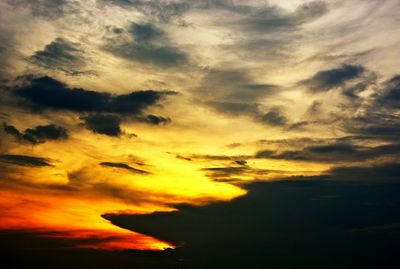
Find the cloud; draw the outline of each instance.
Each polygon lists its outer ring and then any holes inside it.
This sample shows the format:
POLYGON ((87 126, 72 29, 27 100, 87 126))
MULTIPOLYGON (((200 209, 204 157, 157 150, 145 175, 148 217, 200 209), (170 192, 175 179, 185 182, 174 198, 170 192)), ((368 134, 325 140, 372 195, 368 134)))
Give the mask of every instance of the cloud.
POLYGON ((63 38, 58 38, 45 46, 44 50, 37 51, 31 56, 28 59, 29 62, 48 69, 57 70, 61 71, 69 75, 78 75, 88 73, 83 69, 86 65, 84 54, 82 49, 79 44, 71 42, 63 38))
POLYGON ((318 92, 327 91, 334 88, 341 86, 348 81, 358 77, 364 72, 364 67, 357 65, 344 65, 339 68, 321 71, 317 73, 309 79, 301 81, 299 84, 308 87, 308 89, 314 92, 318 92))
POLYGON ((121 121, 120 117, 115 115, 109 114, 92 114, 82 118, 86 121, 85 122, 86 127, 96 133, 103 134, 110 136, 117 136, 121 135, 122 132, 120 126, 121 121))
POLYGON ((168 67, 178 66, 187 63, 188 59, 187 55, 177 47, 172 45, 162 30, 151 24, 142 24, 132 23, 127 30, 128 34, 124 33, 118 34, 109 40, 105 46, 105 49, 115 55, 124 59, 157 66, 168 67))
POLYGON ((124 163, 114 162, 101 162, 100 165, 103 166, 109 167, 122 169, 127 170, 134 173, 143 174, 150 174, 150 173, 144 170, 139 169, 132 167, 129 165, 124 163))
POLYGON ((27 76, 23 80, 22 85, 14 87, 10 92, 28 102, 26 105, 35 110, 53 109, 58 110, 68 110, 78 112, 89 112, 112 113, 130 115, 136 115, 141 114, 143 110, 157 103, 166 96, 174 94, 174 92, 168 91, 156 91, 152 90, 136 91, 127 94, 117 95, 104 92, 97 92, 79 88, 70 88, 63 83, 48 76, 40 77, 27 76))
POLYGON ((170 118, 166 118, 161 116, 158 116, 150 114, 151 115, 147 115, 144 119, 143 117, 143 121, 153 125, 163 125, 168 124, 172 121, 171 120, 170 118))
POLYGON ((299 5, 293 12, 288 12, 285 10, 276 6, 271 5, 261 9, 262 10, 254 10, 239 24, 245 25, 246 29, 253 31, 265 32, 278 31, 293 31, 298 29, 302 25, 319 18, 328 12, 328 5, 323 1, 313 1, 299 5))
POLYGON ((68 138, 68 133, 66 129, 60 126, 57 126, 53 124, 37 126, 33 128, 27 128, 22 134, 18 129, 13 126, 3 122, 3 127, 5 132, 10 135, 14 136, 17 140, 28 142, 32 144, 38 144, 46 142, 48 140, 63 140, 68 138))
POLYGON ((167 23, 172 21, 176 21, 182 25, 186 25, 182 17, 183 14, 191 9, 193 1, 161 1, 131 0, 98 0, 98 2, 115 5, 123 7, 133 8, 137 10, 145 15, 151 19, 161 23, 167 23))
POLYGON ((237 69, 235 70, 209 70, 202 79, 201 86, 196 89, 196 93, 206 104, 219 112, 233 116, 247 116, 261 123, 273 126, 284 126, 287 120, 279 108, 273 108, 268 109, 261 104, 265 99, 270 98, 280 91, 281 87, 272 84, 258 83, 245 69, 237 69))
POLYGON ((261 116, 260 121, 268 125, 273 126, 284 126, 287 124, 288 120, 279 110, 275 109, 274 109, 261 116))
POLYGON ((257 152, 255 156, 257 158, 286 159, 285 160, 311 161, 320 162, 355 162, 378 158, 384 156, 390 156, 399 157, 400 144, 395 143, 382 145, 373 147, 366 147, 354 145, 353 144, 337 142, 338 143, 314 145, 305 147, 299 150, 285 150, 281 151, 269 150, 262 150, 257 152))
POLYGON ((282 31, 293 30, 305 23, 310 22, 320 17, 328 12, 328 5, 323 1, 313 1, 300 5, 292 12, 288 12, 274 5, 263 5, 251 3, 247 3, 243 1, 218 0, 204 1, 190 0, 167 1, 157 0, 153 1, 137 0, 102 0, 101 2, 135 9, 151 19, 163 23, 176 22, 180 25, 184 26, 188 25, 184 17, 186 13, 196 10, 205 11, 213 11, 217 10, 230 12, 234 15, 241 15, 245 18, 240 19, 236 22, 241 27, 245 26, 246 30, 265 32, 268 31, 282 31))
MULTIPOLYGON (((223 267, 234 268, 322 268, 328 264, 333 268, 341 268, 344 264, 348 264, 353 268, 363 267, 373 268, 385 265, 399 264, 398 260, 386 250, 398 246, 399 233, 398 229, 380 231, 379 235, 373 236, 369 234, 362 235, 351 232, 355 229, 380 225, 389 225, 400 222, 397 205, 400 201, 398 194, 400 187, 398 181, 389 183, 385 182, 364 184, 359 181, 348 182, 342 175, 339 181, 335 175, 324 177, 299 177, 281 181, 252 183, 245 186, 248 191, 247 195, 235 199, 227 203, 215 203, 200 207, 185 205, 177 206, 178 211, 168 212, 157 212, 146 215, 128 215, 108 214, 104 217, 119 226, 175 243, 181 247, 171 252, 174 258, 181 260, 184 268, 219 268, 223 267), (290 251, 291 257, 286 259, 290 251)), ((353 175, 347 175, 351 180, 353 175)))
POLYGON ((383 90, 383 93, 377 97, 377 102, 379 105, 383 105, 385 107, 396 109, 400 109, 400 75, 396 75, 389 80, 384 84, 386 84, 383 90))
POLYGON ((197 91, 204 97, 211 97, 215 99, 214 101, 228 103, 230 102, 235 103, 254 103, 259 102, 264 98, 268 97, 278 92, 280 88, 279 86, 271 84, 259 83, 250 75, 246 69, 236 69, 228 70, 209 70, 204 76, 202 80, 201 85, 197 91))
MULTIPOLYGON (((385 163, 377 165, 365 167, 366 166, 335 167, 329 171, 339 179, 341 175, 348 178, 351 176, 356 179, 365 181, 369 180, 370 181, 386 181, 393 182, 398 180, 400 176, 400 161, 395 163, 385 163)), ((399 150, 399 148, 393 150, 399 150)))
POLYGON ((67 0, 6 0, 11 4, 17 6, 28 8, 30 9, 33 15, 38 16, 52 18, 56 18, 64 14, 65 13, 68 2, 67 0))
POLYGON ((3 162, 10 164, 19 165, 19 166, 36 167, 53 166, 50 159, 40 157, 36 157, 24 155, 1 154, 0 154, 0 161, 3 162))

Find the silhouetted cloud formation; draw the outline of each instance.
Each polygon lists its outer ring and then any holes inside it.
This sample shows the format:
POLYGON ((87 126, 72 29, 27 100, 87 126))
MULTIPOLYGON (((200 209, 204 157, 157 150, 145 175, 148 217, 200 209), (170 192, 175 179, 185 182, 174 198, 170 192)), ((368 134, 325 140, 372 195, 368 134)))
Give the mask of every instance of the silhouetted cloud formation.
POLYGON ((52 166, 51 162, 52 161, 46 158, 23 155, 4 154, 0 154, 0 161, 3 162, 10 164, 32 167, 37 167, 52 166))
POLYGON ((12 93, 21 98, 29 102, 28 105, 33 109, 39 110, 48 109, 69 110, 79 112, 100 112, 124 114, 132 115, 139 114, 146 108, 155 104, 163 98, 168 95, 174 94, 174 92, 168 91, 155 91, 151 90, 141 91, 135 91, 127 94, 115 95, 109 93, 92 91, 80 88, 70 88, 63 83, 57 80, 47 76, 41 77, 35 77, 29 76, 24 79, 23 84, 12 89, 12 93))
POLYGON ((347 162, 364 161, 368 159, 378 158, 384 156, 390 156, 399 157, 400 148, 400 144, 386 144, 374 147, 360 146, 347 143, 340 143, 312 145, 299 150, 285 150, 281 151, 269 150, 262 150, 257 152, 255 156, 258 158, 270 158, 275 159, 298 160, 304 161, 327 162, 347 162))
POLYGON ((18 129, 13 126, 3 122, 3 127, 5 132, 13 136, 18 140, 28 142, 32 144, 38 144, 46 142, 48 140, 62 140, 68 138, 68 133, 66 129, 60 126, 57 126, 53 124, 37 126, 33 128, 27 128, 22 134, 18 129))
POLYGON ((86 127, 96 133, 103 134, 110 136, 117 136, 121 135, 122 131, 120 127, 121 120, 119 116, 114 115, 110 114, 92 114, 82 118, 86 121, 85 122, 86 127))
MULTIPOLYGON (((343 170, 328 177, 302 178, 281 181, 252 183, 246 186, 250 193, 227 203, 218 203, 200 207, 185 205, 178 206, 179 211, 155 213, 148 215, 104 215, 108 219, 119 226, 154 236, 182 246, 172 252, 171 256, 182 261, 184 268, 245 268, 249 267, 254 268, 344 268, 373 268, 381 266, 395 268, 400 265, 392 250, 399 248, 399 230, 400 216, 397 212, 400 199, 397 194, 400 189, 398 178, 392 176, 392 182, 385 181, 386 176, 390 176, 383 167, 359 168, 360 172, 356 174, 343 170), (375 179, 375 183, 363 184, 363 177, 368 175, 372 170, 376 171, 374 175, 379 176, 382 180, 375 179)), ((397 171, 398 165, 392 164, 391 171, 397 171)))

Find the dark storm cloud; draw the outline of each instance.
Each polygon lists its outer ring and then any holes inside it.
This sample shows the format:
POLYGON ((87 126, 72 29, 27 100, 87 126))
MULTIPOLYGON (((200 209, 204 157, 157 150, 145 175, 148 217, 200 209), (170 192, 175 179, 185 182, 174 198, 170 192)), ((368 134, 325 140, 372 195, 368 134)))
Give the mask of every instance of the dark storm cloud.
POLYGON ((354 145, 346 143, 332 143, 334 144, 311 145, 299 150, 286 150, 282 151, 268 150, 263 150, 256 153, 255 157, 258 158, 287 159, 288 160, 312 161, 319 162, 354 162, 377 158, 384 156, 390 156, 399 157, 400 148, 400 144, 389 144, 372 147, 366 147, 354 145))
POLYGON ((400 236, 398 228, 381 230, 366 234, 354 233, 356 229, 378 226, 382 227, 400 223, 399 205, 400 201, 399 195, 400 185, 397 181, 388 183, 384 181, 376 184, 365 184, 359 181, 348 182, 346 179, 354 180, 351 174, 346 176, 342 174, 339 179, 334 175, 323 177, 308 178, 301 177, 283 181, 253 183, 245 186, 249 193, 226 203, 216 203, 200 207, 185 205, 178 206, 179 211, 169 212, 158 212, 147 215, 107 215, 103 216, 118 226, 153 236, 183 246, 171 252, 175 257, 183 262, 183 268, 327 268, 344 268, 369 268, 384 267, 395 268, 400 265, 392 250, 400 247, 400 236), (290 253, 290 260, 286 257, 290 253))
POLYGON ((0 161, 5 163, 23 166, 33 167, 37 167, 52 166, 51 162, 52 161, 46 158, 29 156, 25 155, 20 155, 4 154, 0 154, 0 161))
POLYGON ((117 34, 109 40, 105 47, 105 49, 117 56, 125 59, 164 67, 175 66, 186 63, 188 60, 187 55, 178 48, 172 45, 162 30, 151 24, 142 24, 132 23, 127 30, 129 36, 125 36, 125 33, 117 34))
POLYGON ((27 128, 24 132, 20 132, 18 129, 13 126, 3 122, 3 127, 5 132, 10 135, 14 136, 17 140, 28 142, 32 144, 38 144, 46 142, 48 140, 62 140, 68 138, 68 134, 66 129, 60 126, 57 126, 53 124, 37 126, 33 128, 27 128))
POLYGON ((116 168, 127 170, 134 173, 143 174, 150 174, 150 173, 144 170, 138 169, 133 167, 129 165, 124 163, 114 162, 101 162, 100 165, 102 166, 116 168))
POLYGON ((65 39, 61 38, 57 38, 46 46, 43 50, 37 51, 30 57, 29 56, 28 61, 39 66, 50 69, 57 70, 64 72, 70 75, 76 75, 88 73, 83 70, 86 64, 83 51, 79 44, 73 43, 65 39))
POLYGON ((136 115, 141 114, 144 109, 159 102, 163 97, 175 93, 166 91, 163 92, 150 90, 142 91, 135 91, 127 94, 115 95, 109 93, 92 91, 80 88, 70 88, 61 82, 45 75, 44 77, 24 77, 22 85, 14 87, 11 92, 22 99, 28 101, 27 105, 33 109, 41 111, 45 109, 68 110, 78 112, 90 112, 113 113, 131 115, 136 115))
POLYGON ((121 120, 119 116, 110 114, 92 114, 82 118, 86 121, 85 122, 86 127, 96 133, 103 134, 110 136, 117 136, 121 135, 122 131, 120 127, 121 120))
POLYGON ((341 86, 346 82, 353 79, 358 77, 364 72, 364 68, 362 66, 354 65, 343 65, 342 67, 334 69, 321 71, 317 73, 309 79, 300 82, 299 84, 308 87, 311 91, 316 92, 327 91, 334 88, 341 86))

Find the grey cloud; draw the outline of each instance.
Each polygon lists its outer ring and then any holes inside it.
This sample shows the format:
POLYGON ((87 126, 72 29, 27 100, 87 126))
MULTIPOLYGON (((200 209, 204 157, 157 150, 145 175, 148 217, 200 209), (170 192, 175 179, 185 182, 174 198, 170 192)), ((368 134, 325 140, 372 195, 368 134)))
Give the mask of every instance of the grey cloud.
POLYGON ((212 97, 225 100, 223 102, 249 103, 250 102, 254 103, 277 92, 280 88, 276 85, 260 83, 255 82, 255 79, 249 75, 247 70, 243 69, 237 70, 209 70, 204 76, 199 89, 198 90, 204 97, 212 97))
POLYGON ((295 30, 300 26, 305 23, 310 22, 320 17, 328 12, 328 8, 326 3, 322 1, 313 1, 311 2, 305 3, 298 6, 294 12, 290 13, 278 7, 274 6, 268 6, 260 10, 253 12, 245 20, 238 23, 246 25, 246 29, 254 31, 266 32, 271 31, 291 31, 295 30))
POLYGON ((90 72, 84 70, 86 64, 83 50, 79 44, 71 42, 63 38, 58 38, 45 46, 44 50, 36 51, 30 58, 29 56, 28 61, 39 66, 50 69, 54 70, 58 70, 63 72, 69 75, 77 75, 84 74, 90 72))
POLYGON ((325 91, 341 86, 346 82, 353 79, 358 77, 364 72, 364 68, 362 66, 354 65, 344 65, 339 68, 328 70, 321 71, 317 73, 309 79, 301 81, 299 84, 308 87, 311 91, 316 92, 320 92, 325 91))
POLYGON ((282 113, 280 110, 274 109, 261 116, 260 121, 268 125, 273 126, 284 126, 287 124, 288 120, 282 113))
POLYGON ((170 42, 162 30, 151 24, 142 24, 132 23, 128 30, 129 34, 128 36, 122 35, 124 34, 117 35, 108 40, 105 49, 117 56, 125 59, 158 66, 169 67, 177 66, 188 62, 188 56, 181 49, 171 44, 170 42))
POLYGON ((68 5, 68 1, 66 0, 7 0, 11 5, 28 8, 30 9, 33 15, 38 16, 53 18, 56 18, 64 14, 66 10, 68 5))
POLYGON ((395 76, 385 83, 386 84, 383 90, 383 93, 378 96, 377 99, 377 103, 385 107, 396 109, 400 109, 400 75, 395 76))

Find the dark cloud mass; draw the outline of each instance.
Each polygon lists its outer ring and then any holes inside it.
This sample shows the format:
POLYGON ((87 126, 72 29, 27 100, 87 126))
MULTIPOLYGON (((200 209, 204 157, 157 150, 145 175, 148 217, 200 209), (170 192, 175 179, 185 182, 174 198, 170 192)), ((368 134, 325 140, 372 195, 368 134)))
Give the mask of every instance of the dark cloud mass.
POLYGON ((174 93, 166 91, 164 92, 150 90, 142 91, 135 91, 127 94, 119 95, 115 95, 103 92, 97 92, 79 88, 70 88, 61 82, 45 75, 44 77, 29 77, 25 78, 21 86, 18 86, 12 89, 13 94, 29 102, 30 107, 36 110, 52 109, 63 110, 67 110, 79 112, 99 112, 125 114, 130 115, 141 114, 143 110, 150 106, 155 104, 164 97, 174 93))
POLYGON ((128 37, 124 36, 124 33, 118 34, 109 41, 104 48, 117 56, 125 59, 152 65, 166 67, 177 66, 186 63, 188 60, 187 55, 178 48, 172 45, 162 30, 151 24, 142 24, 132 23, 128 29, 128 37))
POLYGON ((307 80, 300 82, 300 85, 304 85, 314 92, 326 91, 342 85, 346 82, 359 76, 364 72, 364 68, 362 66, 352 65, 343 65, 342 67, 334 69, 329 70, 321 71, 317 73, 311 78, 307 80))
POLYGON ((73 43, 65 39, 61 38, 57 38, 49 44, 45 46, 44 50, 37 51, 27 60, 32 63, 48 69, 59 70, 67 74, 72 75, 77 75, 85 73, 84 70, 85 65, 86 65, 83 51, 79 44, 73 43))
POLYGON ((96 133, 103 134, 110 136, 117 136, 121 135, 122 131, 120 127, 121 120, 119 116, 114 115, 110 114, 92 114, 83 118, 85 122, 86 127, 96 133))
POLYGON ((0 154, 0 155, 0 161, 5 163, 17 165, 22 166, 33 167, 37 167, 52 166, 51 162, 52 161, 46 158, 38 157, 23 155, 2 154, 0 154))
MULTIPOLYGON (((179 211, 171 212, 158 212, 148 215, 104 215, 108 219, 119 226, 157 237, 183 246, 172 252, 173 257, 182 261, 183 268, 341 268, 374 268, 378 267, 395 268, 400 265, 395 254, 399 246, 399 230, 400 216, 397 212, 399 208, 399 187, 398 180, 390 183, 368 184, 345 181, 353 176, 344 173, 339 176, 333 175, 326 178, 293 178, 293 180, 253 183, 246 186, 249 193, 228 203, 218 203, 200 207, 185 205, 178 206, 179 211)), ((360 175, 371 171, 367 169, 360 175)))
POLYGON ((5 132, 10 135, 14 136, 17 140, 28 142, 32 144, 38 144, 46 142, 48 140, 62 140, 68 138, 68 134, 66 129, 60 126, 57 126, 53 124, 37 126, 33 128, 27 128, 22 134, 18 129, 13 126, 3 122, 3 127, 5 132))

